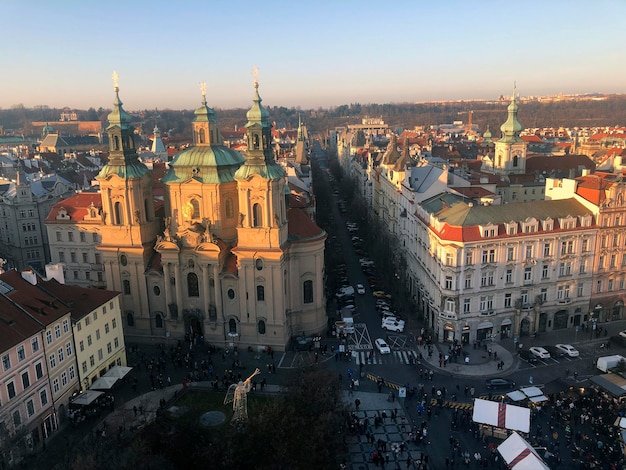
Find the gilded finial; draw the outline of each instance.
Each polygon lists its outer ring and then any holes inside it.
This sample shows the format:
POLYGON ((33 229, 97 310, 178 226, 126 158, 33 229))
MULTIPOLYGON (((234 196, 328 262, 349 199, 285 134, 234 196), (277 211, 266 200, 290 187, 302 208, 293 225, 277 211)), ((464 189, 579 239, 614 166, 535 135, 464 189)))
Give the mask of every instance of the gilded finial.
POLYGON ((205 97, 206 95, 206 82, 202 82, 199 84, 202 96, 205 97))
POLYGON ((259 72, 257 67, 255 65, 253 68, 254 83, 254 87, 258 89, 259 84, 258 81, 258 74, 259 72))
POLYGON ((112 77, 114 85, 114 91, 117 92, 119 91, 119 76, 117 72, 115 70, 112 75, 112 77))

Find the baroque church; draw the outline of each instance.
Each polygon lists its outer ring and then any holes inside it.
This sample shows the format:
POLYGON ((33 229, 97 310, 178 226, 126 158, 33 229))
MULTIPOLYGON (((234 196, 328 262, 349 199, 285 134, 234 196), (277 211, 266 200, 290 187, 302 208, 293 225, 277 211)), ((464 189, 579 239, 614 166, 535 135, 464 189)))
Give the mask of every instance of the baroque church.
POLYGON ((134 341, 190 338, 221 346, 246 346, 284 349, 292 336, 318 334, 326 327, 324 283, 324 248, 326 233, 316 225, 302 208, 289 207, 289 190, 284 169, 273 158, 270 114, 263 106, 255 79, 253 105, 247 113, 245 156, 223 145, 215 113, 207 104, 205 90, 193 121, 193 145, 175 155, 162 179, 163 201, 154 200, 152 172, 141 162, 135 147, 130 115, 123 109, 116 83, 114 107, 108 118, 109 160, 97 176, 102 201, 99 250, 104 266, 107 289, 122 292, 125 337, 134 341))

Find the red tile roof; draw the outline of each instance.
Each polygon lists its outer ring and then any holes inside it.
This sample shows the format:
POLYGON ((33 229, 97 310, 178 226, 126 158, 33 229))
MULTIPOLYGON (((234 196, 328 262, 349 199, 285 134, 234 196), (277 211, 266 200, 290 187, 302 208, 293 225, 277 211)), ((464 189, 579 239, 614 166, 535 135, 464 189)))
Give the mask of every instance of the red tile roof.
POLYGON ((539 136, 535 135, 524 135, 520 138, 526 142, 531 143, 543 143, 543 141, 539 136))
MULTIPOLYGON (((60 210, 63 209, 66 211, 70 218, 69 222, 74 223, 79 222, 83 222, 84 217, 88 214, 88 208, 93 204, 96 208, 101 209, 102 205, 101 194, 93 192, 84 192, 76 194, 53 205, 46 219, 49 222, 61 222, 62 220, 56 220, 60 210)), ((94 222, 89 221, 88 223, 100 223, 100 218, 94 222)))
POLYGON ((6 351, 31 337, 44 329, 42 325, 38 323, 27 315, 16 305, 3 295, 0 295, 0 351, 6 351))
POLYGON ((295 243, 297 242, 315 240, 326 236, 325 231, 315 224, 303 210, 298 208, 290 208, 287 213, 289 238, 291 242, 295 243))

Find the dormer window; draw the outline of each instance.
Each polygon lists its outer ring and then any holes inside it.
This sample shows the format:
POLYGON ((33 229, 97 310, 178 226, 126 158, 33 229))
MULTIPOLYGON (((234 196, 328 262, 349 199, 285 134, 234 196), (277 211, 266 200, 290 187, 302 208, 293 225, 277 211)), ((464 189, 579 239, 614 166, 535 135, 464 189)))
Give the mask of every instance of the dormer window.
POLYGON ((552 231, 554 227, 554 223, 553 219, 550 218, 543 221, 542 220, 543 230, 546 231, 552 231))
MULTIPOLYGON (((581 227, 590 227, 592 222, 592 216, 589 214, 585 214, 587 215, 580 216, 580 223, 581 227)), ((618 226, 620 225, 619 220, 619 216, 616 216, 616 224, 614 224, 618 226)))
POLYGON ((522 224, 522 231, 525 233, 534 233, 538 231, 538 224, 537 220, 533 218, 529 218, 524 222, 522 224))
POLYGON ((569 230, 576 228, 576 218, 574 217, 566 217, 568 218, 564 218, 560 219, 560 225, 562 229, 569 230))
POLYGON ((498 233, 498 231, 497 226, 493 225, 494 224, 490 224, 486 226, 480 226, 483 239, 484 238, 488 238, 495 237, 498 233))
POLYGON ((509 236, 516 235, 518 231, 518 225, 517 223, 512 221, 513 222, 506 223, 506 229, 507 233, 509 236))

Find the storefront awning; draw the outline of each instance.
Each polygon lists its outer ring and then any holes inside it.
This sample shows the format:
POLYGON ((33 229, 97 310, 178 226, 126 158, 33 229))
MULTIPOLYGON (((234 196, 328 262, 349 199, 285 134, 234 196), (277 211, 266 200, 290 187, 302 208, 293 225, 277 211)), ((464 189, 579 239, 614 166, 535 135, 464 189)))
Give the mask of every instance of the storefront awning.
POLYGON ((510 325, 512 324, 512 320, 510 319, 504 319, 501 323, 502 326, 510 325))
POLYGON ((98 397, 104 394, 104 392, 97 391, 91 390, 87 390, 82 393, 76 397, 72 400, 71 399, 71 404, 79 405, 84 406, 89 405, 95 401, 98 397))
POLYGON ((477 327, 477 329, 480 329, 493 328, 493 326, 494 326, 492 322, 481 322, 477 327))
MULTIPOLYGON (((599 386, 613 395, 617 397, 621 397, 626 395, 626 390, 617 384, 611 381, 606 379, 604 375, 595 376, 591 377, 591 381, 599 386)), ((612 373, 608 375, 613 375, 612 373)))

